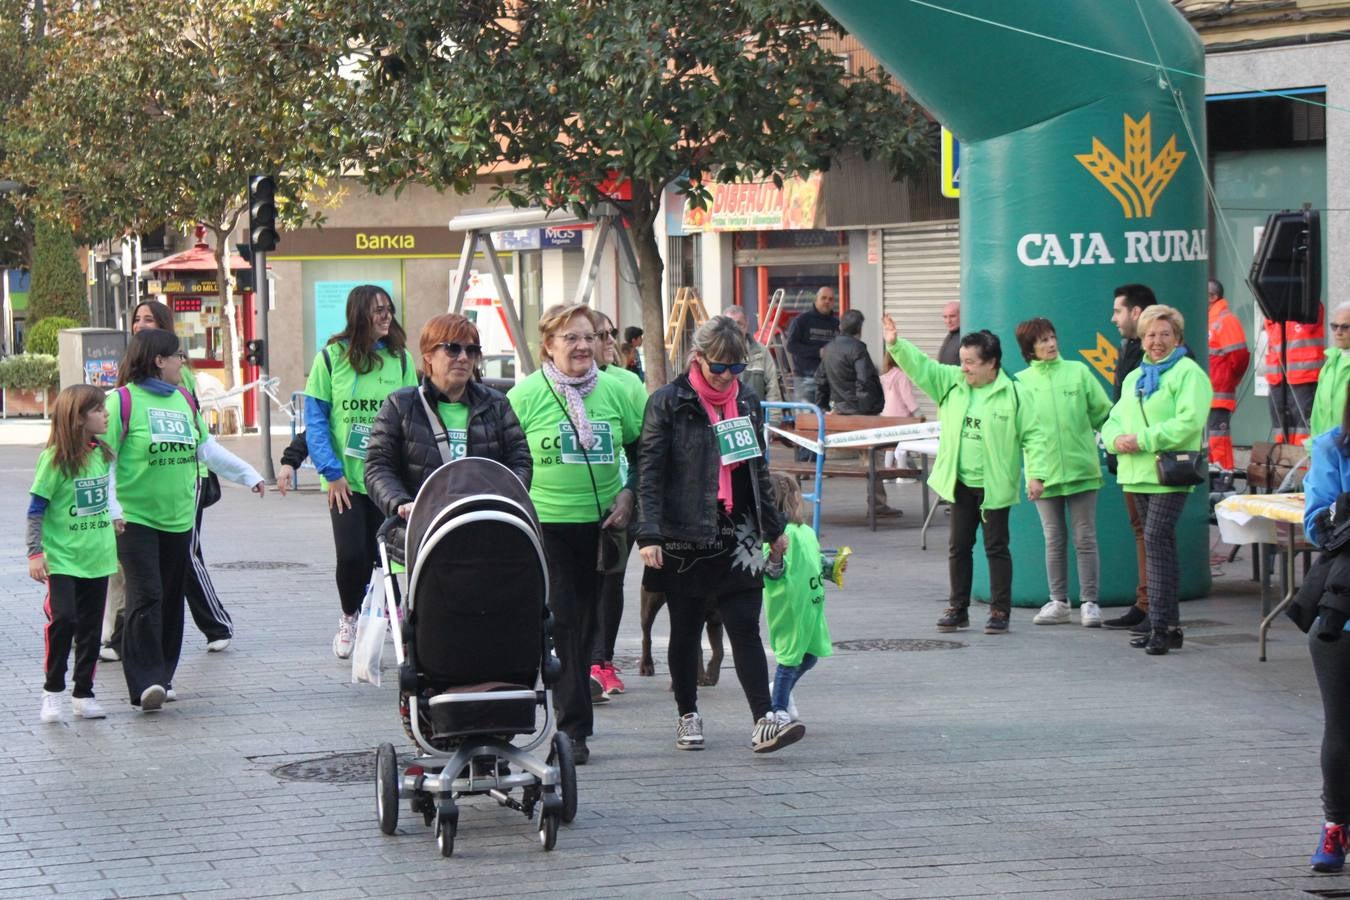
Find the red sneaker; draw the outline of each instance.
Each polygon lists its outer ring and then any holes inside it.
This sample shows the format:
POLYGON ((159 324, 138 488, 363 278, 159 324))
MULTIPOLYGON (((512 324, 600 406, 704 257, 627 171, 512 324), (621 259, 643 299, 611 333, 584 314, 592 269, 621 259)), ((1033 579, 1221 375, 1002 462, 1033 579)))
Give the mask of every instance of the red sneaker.
POLYGON ((602 679, 605 686, 605 691, 606 695, 615 693, 622 694, 625 692, 625 685, 618 675, 619 670, 610 661, 600 666, 602 679))

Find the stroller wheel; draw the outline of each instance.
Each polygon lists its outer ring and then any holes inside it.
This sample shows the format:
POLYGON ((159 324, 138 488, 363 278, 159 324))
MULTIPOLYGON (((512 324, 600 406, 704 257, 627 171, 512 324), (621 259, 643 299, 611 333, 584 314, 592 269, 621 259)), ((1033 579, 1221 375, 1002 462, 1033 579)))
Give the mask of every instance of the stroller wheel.
POLYGON ((572 743, 569 735, 559 732, 554 735, 552 752, 549 759, 549 763, 557 766, 559 773, 559 785, 562 803, 561 816, 561 823, 569 824, 574 820, 577 809, 577 795, 576 772, 572 743))
POLYGON ((560 810, 546 807, 541 816, 539 832, 539 838, 544 851, 550 851, 555 848, 560 820, 560 810))
POLYGON ((458 809, 442 810, 436 814, 436 838, 438 849, 443 857, 452 857, 454 850, 454 843, 457 830, 458 809))
POLYGON ((399 778, 397 767, 397 758, 392 744, 384 743, 377 748, 376 765, 376 792, 377 814, 381 831, 387 835, 393 835, 396 829, 398 820, 399 778))

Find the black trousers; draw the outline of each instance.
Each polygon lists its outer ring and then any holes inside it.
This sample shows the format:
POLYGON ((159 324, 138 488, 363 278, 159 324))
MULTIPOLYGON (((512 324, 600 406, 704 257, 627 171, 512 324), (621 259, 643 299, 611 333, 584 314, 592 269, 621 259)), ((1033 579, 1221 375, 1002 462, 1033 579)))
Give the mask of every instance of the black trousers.
POLYGON ((549 568, 549 605, 552 616, 555 648, 562 667, 560 681, 554 686, 554 700, 558 718, 558 728, 575 740, 588 738, 593 733, 593 715, 589 679, 595 623, 599 601, 601 577, 596 569, 600 529, 597 523, 542 523, 542 531, 549 568))
MULTIPOLYGON (((736 672, 754 721, 765 715, 771 708, 767 663, 759 628, 763 589, 717 594, 716 601, 731 646, 736 672)), ((667 591, 666 595, 671 629, 668 650, 668 661, 675 698, 681 716, 697 711, 697 673, 705 615, 705 594, 680 594, 667 591)))
POLYGON ((185 578, 185 590, 188 609, 196 626, 209 641, 231 638, 233 634, 232 619, 217 594, 202 554, 200 537, 204 508, 201 504, 203 479, 199 479, 198 484, 195 526, 192 532, 190 557, 185 578))
POLYGON ((160 531, 150 527, 129 522, 117 540, 119 560, 124 572, 126 587, 125 623, 121 650, 124 672, 131 702, 138 705, 143 691, 153 685, 171 687, 181 651, 184 622, 184 580, 191 543, 191 530, 178 533, 160 531))
POLYGON ((1288 426, 1291 442, 1300 444, 1309 437, 1309 425, 1312 406, 1316 391, 1316 383, 1304 383, 1289 385, 1283 382, 1277 385, 1271 385, 1268 399, 1272 428, 1275 433, 1273 440, 1277 442, 1284 442, 1284 428, 1288 426))
POLYGON ((990 609, 1009 615, 1011 608, 1012 559, 1009 548, 1009 508, 985 511, 982 522, 980 506, 984 495, 983 489, 969 487, 957 480, 950 515, 949 558, 950 606, 956 609, 967 609, 970 605, 973 576, 973 551, 977 530, 982 531, 990 578, 990 609))
POLYGON ((108 577, 84 578, 66 575, 53 574, 48 577, 48 593, 45 606, 48 623, 44 631, 45 657, 44 690, 55 693, 64 692, 68 660, 73 643, 75 653, 73 696, 79 698, 94 697, 93 683, 100 642, 103 611, 107 591, 108 577))
MULTIPOLYGON (((626 570, 601 576, 600 602, 592 639, 591 661, 593 665, 612 662, 618 632, 623 614, 625 600, 624 585, 626 570)), ((629 528, 624 559, 625 565, 635 541, 635 531, 629 528)))
POLYGON ((1343 634, 1340 640, 1333 642, 1320 641, 1316 636, 1319 628, 1315 626, 1309 632, 1310 651, 1324 709, 1324 731, 1321 748, 1321 764, 1323 780, 1322 798, 1326 820, 1335 823, 1350 824, 1350 689, 1350 635, 1343 634))
POLYGON ((343 614, 354 615, 359 613, 371 575, 378 558, 376 535, 385 518, 374 502, 365 494, 351 491, 352 507, 339 513, 335 508, 329 508, 336 551, 336 582, 343 614))

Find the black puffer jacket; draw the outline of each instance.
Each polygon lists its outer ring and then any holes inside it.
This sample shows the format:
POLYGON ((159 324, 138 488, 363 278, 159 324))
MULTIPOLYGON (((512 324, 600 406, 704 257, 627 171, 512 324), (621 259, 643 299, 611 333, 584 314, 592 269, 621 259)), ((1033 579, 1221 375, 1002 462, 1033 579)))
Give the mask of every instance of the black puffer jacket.
MULTIPOLYGON (((420 386, 398 389, 387 398, 377 415, 367 447, 365 483, 369 496, 386 515, 393 516, 400 505, 412 501, 425 479, 442 464, 432 428, 416 391, 424 391, 434 412, 438 401, 446 399, 425 377, 420 386)), ((467 454, 496 460, 511 469, 528 488, 532 472, 532 459, 525 436, 515 415, 502 393, 471 381, 466 387, 464 399, 468 407, 467 454)))
POLYGON ((879 376, 865 343, 853 336, 841 334, 821 351, 821 365, 816 378, 816 404, 828 412, 833 401, 833 412, 849 415, 878 415, 884 407, 885 401, 879 376))
MULTIPOLYGON (((652 394, 646 410, 640 443, 637 542, 644 547, 672 540, 703 542, 717 538, 717 496, 720 455, 708 416, 684 373, 652 394)), ((775 505, 767 467, 762 456, 748 461, 761 540, 771 543, 784 532, 784 524, 775 505)), ((743 385, 738 395, 739 415, 749 416, 762 446, 761 400, 743 385)))

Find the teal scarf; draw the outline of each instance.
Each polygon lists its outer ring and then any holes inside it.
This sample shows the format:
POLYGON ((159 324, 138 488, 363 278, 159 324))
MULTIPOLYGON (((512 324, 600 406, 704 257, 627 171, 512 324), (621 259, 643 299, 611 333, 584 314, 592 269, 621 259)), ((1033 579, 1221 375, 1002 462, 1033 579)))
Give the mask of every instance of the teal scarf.
POLYGON ((1151 363, 1146 355, 1140 365, 1141 374, 1136 386, 1136 394, 1141 398, 1148 398, 1157 390, 1160 385, 1161 376, 1181 360, 1186 354, 1186 347, 1179 344, 1168 357, 1159 363, 1151 363))

